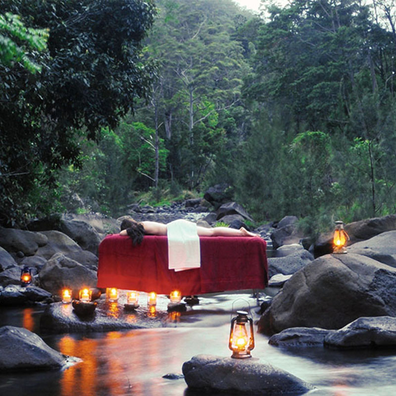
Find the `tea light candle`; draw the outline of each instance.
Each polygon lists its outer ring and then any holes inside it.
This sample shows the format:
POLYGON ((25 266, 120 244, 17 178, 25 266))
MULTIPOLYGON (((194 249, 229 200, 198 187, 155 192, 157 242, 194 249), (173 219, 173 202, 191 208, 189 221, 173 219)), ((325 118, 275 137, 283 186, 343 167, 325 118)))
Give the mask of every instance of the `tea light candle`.
POLYGON ((136 291, 131 291, 127 292, 127 304, 136 305, 138 302, 139 297, 139 293, 136 291))
POLYGON ((117 301, 119 297, 119 293, 117 288, 107 288, 106 291, 106 295, 109 301, 112 302, 117 301))
POLYGON ((72 294, 70 289, 64 289, 62 292, 62 303, 66 304, 71 302, 72 300, 72 294))
POLYGON ((182 295, 181 297, 181 292, 177 290, 175 290, 170 293, 170 299, 171 303, 178 303, 181 301, 182 295))
POLYGON ((148 299, 148 305, 151 306, 156 306, 157 302, 157 294, 155 292, 151 292, 150 294, 149 292, 148 299))
POLYGON ((92 298, 92 290, 88 289, 89 288, 84 288, 79 291, 79 298, 80 302, 91 302, 92 298))

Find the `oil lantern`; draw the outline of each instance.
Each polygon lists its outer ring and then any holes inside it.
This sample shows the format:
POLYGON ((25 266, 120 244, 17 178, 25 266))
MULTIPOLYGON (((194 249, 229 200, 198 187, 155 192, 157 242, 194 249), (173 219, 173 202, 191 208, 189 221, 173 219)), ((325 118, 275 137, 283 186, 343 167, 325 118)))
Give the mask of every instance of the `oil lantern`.
POLYGON ((348 235, 344 229, 344 223, 341 221, 336 221, 336 228, 334 232, 333 243, 333 253, 347 253, 346 246, 347 241, 349 240, 349 236, 348 235))
POLYGON ((21 270, 20 282, 21 280, 21 285, 24 287, 28 286, 32 281, 32 272, 30 268, 26 266, 21 270))
POLYGON ((106 296, 109 301, 110 302, 114 302, 118 300, 119 296, 119 292, 117 288, 107 288, 106 291, 106 296))
POLYGON ((244 311, 237 311, 238 315, 231 320, 231 324, 229 342, 229 348, 233 353, 231 357, 239 359, 250 358, 251 356, 250 351, 254 349, 255 344, 254 339, 254 335, 253 322, 251 318, 248 318, 248 313, 244 311))

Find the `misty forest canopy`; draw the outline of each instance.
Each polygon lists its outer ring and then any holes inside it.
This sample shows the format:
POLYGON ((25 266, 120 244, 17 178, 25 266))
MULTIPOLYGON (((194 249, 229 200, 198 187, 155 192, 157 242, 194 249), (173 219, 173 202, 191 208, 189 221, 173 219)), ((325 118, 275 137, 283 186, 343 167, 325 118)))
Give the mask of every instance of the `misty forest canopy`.
POLYGON ((236 199, 259 221, 293 215, 300 217, 307 231, 314 233, 337 217, 349 221, 396 212, 396 109, 395 104, 396 0, 344 1, 294 1, 281 8, 263 0, 263 15, 256 15, 239 7, 231 0, 158 0, 154 2, 135 0, 0 0, 0 223, 9 225, 30 217, 72 208, 71 198, 75 192, 93 208, 116 216, 148 190, 155 201, 163 202, 165 191, 180 197, 187 190, 199 193, 210 185, 227 182, 236 199))

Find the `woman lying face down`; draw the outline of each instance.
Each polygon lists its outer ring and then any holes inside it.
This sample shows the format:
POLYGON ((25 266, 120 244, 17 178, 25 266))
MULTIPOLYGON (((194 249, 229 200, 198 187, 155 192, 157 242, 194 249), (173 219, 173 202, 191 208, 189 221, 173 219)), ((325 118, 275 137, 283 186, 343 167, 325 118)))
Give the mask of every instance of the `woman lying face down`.
MULTIPOLYGON (((167 225, 159 222, 147 221, 138 222, 131 218, 122 220, 120 235, 128 235, 132 240, 134 245, 141 243, 145 235, 167 235, 167 225)), ((243 227, 236 229, 225 227, 220 227, 208 228, 200 226, 196 226, 198 236, 215 236, 238 237, 260 237, 259 235, 248 231, 243 227)), ((183 221, 187 222, 187 220, 175 220, 179 222, 183 221)))

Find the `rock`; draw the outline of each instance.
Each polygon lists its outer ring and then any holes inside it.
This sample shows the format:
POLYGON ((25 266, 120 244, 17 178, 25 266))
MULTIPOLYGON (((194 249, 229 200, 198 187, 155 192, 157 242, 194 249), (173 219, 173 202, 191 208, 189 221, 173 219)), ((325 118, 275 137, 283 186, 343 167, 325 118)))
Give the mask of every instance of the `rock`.
POLYGON ((97 273, 61 253, 57 253, 45 264, 39 274, 40 286, 53 294, 60 295, 63 288, 68 287, 72 289, 79 290, 84 287, 95 287, 97 282, 97 273))
POLYGON ((33 256, 26 257, 21 261, 20 266, 23 267, 35 268, 37 272, 39 272, 47 262, 47 261, 44 257, 36 256, 37 255, 33 256))
POLYGON ((323 346, 325 338, 330 334, 333 334, 337 331, 333 330, 329 330, 313 327, 315 328, 299 327, 295 327, 288 329, 284 330, 279 333, 272 336, 269 340, 269 344, 274 346, 287 347, 304 347, 319 346, 323 346))
POLYGON ((396 268, 396 231, 389 231, 383 233, 368 240, 356 243, 348 248, 348 252, 363 255, 371 258, 382 263, 390 266, 396 268))
POLYGON ((73 220, 71 221, 61 220, 60 231, 62 232, 74 240, 83 250, 87 250, 96 255, 98 254, 98 249, 101 239, 97 231, 89 224, 83 221, 77 220, 73 220))
POLYGON ((325 338, 324 343, 328 346, 342 348, 382 347, 383 346, 396 346, 396 317, 382 316, 384 317, 362 317, 356 320, 339 330, 328 334, 325 338))
POLYGON ((297 223, 298 219, 294 216, 286 216, 279 222, 275 230, 271 234, 271 239, 273 244, 273 248, 277 249, 283 245, 290 244, 299 243, 303 236, 297 229, 297 223))
POLYGON ((48 292, 36 286, 23 287, 19 285, 7 285, 0 293, 0 306, 9 306, 32 305, 38 303, 49 303, 53 302, 52 295, 48 292))
POLYGON ((14 259, 6 250, 1 247, 0 248, 0 272, 1 272, 9 268, 16 266, 17 264, 14 259))
POLYGON ((201 219, 211 225, 215 224, 216 223, 216 219, 217 217, 216 213, 212 212, 214 213, 210 213, 203 218, 205 219, 201 219))
POLYGON ((345 225, 345 229, 348 234, 350 238, 350 244, 371 238, 384 232, 396 230, 396 215, 389 215, 383 217, 377 218, 373 218, 355 222, 345 225))
POLYGON ((290 255, 282 257, 276 257, 268 258, 268 266, 269 276, 271 277, 276 274, 280 274, 289 275, 293 274, 305 266, 309 263, 313 261, 314 258, 311 253, 304 249, 297 251, 290 255))
POLYGON ((54 334, 61 333, 75 333, 98 332, 104 332, 131 329, 136 329, 157 328, 163 326, 167 317, 167 312, 157 312, 156 317, 152 318, 147 316, 147 310, 140 308, 134 311, 125 311, 122 305, 118 303, 111 305, 102 298, 97 301, 97 308, 93 314, 86 317, 79 317, 73 308, 72 304, 55 303, 47 306, 43 314, 40 319, 40 330, 46 333, 50 333, 54 334))
POLYGON ((185 380, 189 388, 203 390, 214 390, 224 392, 244 392, 241 394, 268 395, 278 395, 282 394, 301 395, 313 389, 313 387, 289 373, 283 370, 268 364, 263 364, 257 359, 252 358, 243 360, 239 359, 225 358, 208 355, 199 355, 194 357, 189 361, 184 363, 182 369, 185 380))
POLYGON ((274 298, 270 307, 259 320, 258 331, 270 335, 292 327, 318 327, 326 329, 338 329, 360 317, 369 316, 396 316, 396 269, 364 256, 348 253, 349 254, 329 255, 318 258, 293 275, 283 288, 274 298))
POLYGON ((21 278, 21 268, 17 266, 13 266, 8 268, 4 271, 0 272, 0 285, 4 286, 11 285, 20 285, 21 283, 20 276, 21 278))
MULTIPOLYGON (((278 258, 280 257, 284 257, 298 253, 300 253, 305 250, 303 246, 297 243, 292 243, 294 244, 283 245, 278 248, 274 253, 274 257, 278 258)), ((313 255, 312 258, 313 260, 313 255)))
POLYGON ((282 287, 292 276, 293 275, 275 274, 269 279, 268 286, 271 287, 282 287))
POLYGON ((185 207, 187 208, 191 208, 200 206, 202 199, 200 198, 192 198, 194 199, 189 199, 185 201, 185 207))
POLYGON ((222 220, 219 220, 223 223, 228 224, 230 228, 240 229, 242 227, 248 228, 244 221, 246 220, 240 215, 236 214, 232 215, 227 215, 220 219, 222 220))
POLYGON ((53 230, 60 230, 61 215, 57 214, 53 214, 39 219, 36 219, 30 222, 27 226, 28 230, 37 232, 53 230))
POLYGON ((51 348, 37 335, 25 329, 11 326, 4 326, 0 328, 0 371, 5 372, 9 371, 34 370, 45 370, 60 369, 68 363, 67 357, 51 348))
POLYGON ((252 218, 246 211, 243 207, 235 202, 230 202, 223 204, 218 208, 216 212, 217 214, 217 220, 221 220, 224 216, 231 215, 239 215, 246 220, 248 220, 252 222, 255 222, 252 218))
POLYGON ((281 219, 277 225, 276 229, 280 229, 284 227, 291 226, 291 225, 294 226, 297 224, 298 220, 299 219, 295 216, 285 216, 285 217, 281 219))
POLYGON ((48 238, 48 242, 45 246, 41 247, 37 250, 36 255, 43 257, 48 260, 56 253, 61 253, 68 257, 93 270, 97 270, 98 258, 92 253, 84 250, 75 242, 71 238, 64 234, 58 231, 43 231, 42 233, 48 238))
POLYGON ((28 300, 27 296, 23 293, 23 290, 21 286, 15 285, 7 285, 0 293, 0 305, 3 306, 15 306, 22 305, 26 304, 28 300))
POLYGON ((222 204, 231 201, 232 196, 232 192, 230 187, 228 184, 224 183, 223 184, 219 184, 209 188, 204 194, 204 199, 213 205, 215 210, 217 210, 221 205, 222 204))
POLYGON ((6 228, 0 227, 0 244, 3 248, 9 252, 17 252, 21 251, 25 256, 31 256, 35 254, 39 247, 43 246, 49 241, 44 234, 29 231, 25 231, 16 229, 6 228))

